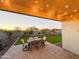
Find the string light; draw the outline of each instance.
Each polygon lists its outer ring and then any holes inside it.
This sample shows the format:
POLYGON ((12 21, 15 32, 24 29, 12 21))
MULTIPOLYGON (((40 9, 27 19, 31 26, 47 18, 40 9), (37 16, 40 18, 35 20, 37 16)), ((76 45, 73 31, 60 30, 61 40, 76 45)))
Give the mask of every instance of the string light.
POLYGON ((35 2, 37 5, 38 1, 36 0, 35 2))
POLYGON ((74 12, 75 12, 79 11, 75 9, 74 12))
POLYGON ((57 15, 58 19, 62 18, 61 17, 61 15, 57 15))
POLYGON ((37 7, 34 6, 33 8, 35 9, 37 7))
POLYGON ((67 12, 64 12, 63 15, 67 15, 67 12))
POLYGON ((40 8, 41 12, 43 9, 44 8, 40 8))
POLYGON ((70 6, 66 5, 65 7, 68 8, 70 6))
POLYGON ((6 0, 1 0, 1 2, 4 2, 6 0))
POLYGON ((49 13, 47 14, 50 16, 53 14, 49 13))
POLYGON ((49 7, 48 3, 46 6, 47 7, 49 7))
POLYGON ((33 8, 33 12, 36 12, 35 8, 34 10, 33 8))
POLYGON ((10 0, 1 0, 1 2, 5 5, 9 6, 10 4, 10 0))
POLYGON ((72 17, 73 17, 73 15, 69 16, 72 17))
POLYGON ((38 10, 37 6, 34 6, 33 8, 33 12, 36 13, 38 10))

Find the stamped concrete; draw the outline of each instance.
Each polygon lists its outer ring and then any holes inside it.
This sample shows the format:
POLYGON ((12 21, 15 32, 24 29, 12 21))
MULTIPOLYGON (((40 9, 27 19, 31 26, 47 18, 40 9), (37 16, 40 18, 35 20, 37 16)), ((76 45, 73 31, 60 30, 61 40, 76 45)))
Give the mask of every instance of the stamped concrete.
POLYGON ((46 46, 42 48, 37 49, 33 48, 32 52, 30 51, 22 51, 22 47, 23 49, 22 45, 12 46, 6 53, 2 58, 3 59, 79 59, 79 55, 76 55, 65 50, 57 46, 51 44, 47 42, 46 41, 46 46))

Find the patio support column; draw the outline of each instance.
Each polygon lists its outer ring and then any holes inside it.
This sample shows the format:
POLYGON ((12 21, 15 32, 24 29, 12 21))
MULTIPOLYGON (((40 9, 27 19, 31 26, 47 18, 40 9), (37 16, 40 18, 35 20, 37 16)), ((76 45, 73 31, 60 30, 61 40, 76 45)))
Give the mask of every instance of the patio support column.
POLYGON ((71 52, 79 55, 79 20, 71 20, 69 21, 64 21, 63 24, 62 37, 62 42, 63 48, 71 52))

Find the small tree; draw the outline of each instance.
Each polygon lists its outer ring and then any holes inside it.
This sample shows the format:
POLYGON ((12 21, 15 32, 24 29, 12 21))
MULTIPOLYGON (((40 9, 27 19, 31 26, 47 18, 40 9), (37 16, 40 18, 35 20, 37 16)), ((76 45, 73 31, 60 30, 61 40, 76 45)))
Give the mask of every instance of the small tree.
POLYGON ((47 35, 51 32, 50 31, 49 29, 42 29, 41 32, 47 35))

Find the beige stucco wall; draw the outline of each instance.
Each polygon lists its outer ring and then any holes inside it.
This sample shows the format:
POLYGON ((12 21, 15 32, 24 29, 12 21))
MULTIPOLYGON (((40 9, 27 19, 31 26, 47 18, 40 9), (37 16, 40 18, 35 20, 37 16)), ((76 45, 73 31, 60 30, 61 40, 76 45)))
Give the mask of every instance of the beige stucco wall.
POLYGON ((72 20, 70 21, 64 21, 63 24, 62 39, 62 42, 63 48, 74 53, 79 55, 79 20, 72 20))

